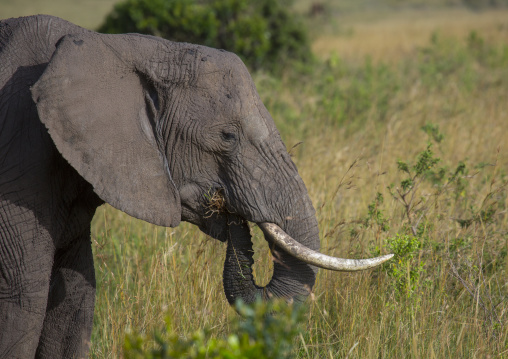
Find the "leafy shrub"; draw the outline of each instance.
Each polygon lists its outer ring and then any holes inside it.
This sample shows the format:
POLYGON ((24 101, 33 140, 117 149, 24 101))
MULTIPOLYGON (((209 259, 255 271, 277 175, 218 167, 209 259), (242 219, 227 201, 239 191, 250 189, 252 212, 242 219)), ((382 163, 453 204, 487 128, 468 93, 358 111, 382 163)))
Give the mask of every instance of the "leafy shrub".
POLYGON ((260 300, 251 305, 244 304, 241 300, 236 303, 236 309, 241 316, 236 318, 232 325, 232 333, 226 338, 211 338, 209 331, 205 330, 196 331, 190 338, 181 338, 172 331, 170 318, 166 317, 166 328, 161 332, 155 333, 151 339, 137 333, 126 335, 124 350, 125 357, 134 359, 148 358, 152 359, 159 358, 240 358, 244 359, 255 358, 263 359, 274 358, 293 358, 293 339, 300 333, 299 324, 303 318, 303 312, 302 307, 289 305, 283 300, 278 300, 266 302, 260 300))
POLYGON ((386 245, 391 253, 395 255, 394 259, 386 264, 388 274, 393 280, 397 297, 405 296, 410 299, 417 290, 420 278, 420 274, 424 271, 423 267, 424 263, 415 258, 422 244, 419 238, 409 235, 401 235, 397 233, 394 237, 391 237, 386 240, 386 245))
POLYGON ((134 32, 158 36, 175 41, 181 41, 225 49, 239 55, 246 64, 254 69, 261 68, 276 69, 293 60, 306 61, 310 59, 311 53, 305 29, 288 10, 290 4, 289 0, 278 1, 264 0, 257 1, 239 0, 126 0, 116 5, 97 31, 107 33, 117 33, 134 32))

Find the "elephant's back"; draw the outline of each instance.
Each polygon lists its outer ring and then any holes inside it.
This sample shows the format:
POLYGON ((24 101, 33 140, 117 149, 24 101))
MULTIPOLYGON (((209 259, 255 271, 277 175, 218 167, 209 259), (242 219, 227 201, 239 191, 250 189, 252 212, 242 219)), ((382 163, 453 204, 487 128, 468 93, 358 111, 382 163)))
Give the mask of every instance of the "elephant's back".
POLYGON ((38 163, 43 166, 48 157, 52 156, 53 146, 45 128, 39 120, 35 104, 32 99, 30 89, 39 78, 45 69, 60 39, 67 34, 89 31, 56 17, 45 15, 34 16, 8 19, 0 21, 0 200, 3 195, 4 186, 9 182, 19 182, 23 175, 22 171, 28 158, 34 164, 38 163))
MULTIPOLYGON (((68 33, 80 33, 89 31, 57 17, 46 15, 36 15, 27 17, 13 18, 0 21, 0 89, 2 89, 16 71, 21 67, 28 67, 39 66, 39 72, 42 73, 43 69, 51 57, 59 40, 68 33)), ((31 80, 26 77, 25 80, 31 80)))

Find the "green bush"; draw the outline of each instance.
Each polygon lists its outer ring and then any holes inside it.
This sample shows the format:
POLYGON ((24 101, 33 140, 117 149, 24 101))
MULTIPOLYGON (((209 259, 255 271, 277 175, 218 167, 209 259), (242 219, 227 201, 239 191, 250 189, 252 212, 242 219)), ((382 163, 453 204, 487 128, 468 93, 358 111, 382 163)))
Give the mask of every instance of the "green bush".
POLYGON ((134 32, 158 36, 171 40, 200 44, 233 52, 240 56, 245 63, 253 69, 264 68, 271 70, 279 69, 290 61, 307 61, 312 57, 306 32, 302 25, 289 10, 290 0, 277 1, 267 0, 252 1, 241 0, 126 0, 117 5, 97 31, 107 33, 119 33, 134 32))
POLYGON ((386 245, 390 252, 395 254, 394 260, 388 262, 385 266, 387 273, 392 279, 396 297, 400 299, 402 297, 410 298, 414 295, 418 288, 421 273, 424 272, 424 263, 417 258, 418 252, 422 245, 420 238, 405 234, 403 235, 397 233, 395 236, 386 239, 386 245))
POLYGON ((161 332, 156 333, 150 338, 136 333, 127 335, 124 344, 124 354, 126 358, 136 359, 205 358, 234 358, 247 359, 292 358, 294 353, 294 338, 301 332, 300 324, 303 319, 303 307, 290 305, 282 300, 277 300, 266 302, 259 300, 250 306, 238 300, 235 306, 241 317, 236 317, 232 324, 231 334, 225 338, 212 338, 207 330, 200 330, 196 332, 189 338, 180 338, 172 329, 170 318, 166 318, 166 328, 161 332))

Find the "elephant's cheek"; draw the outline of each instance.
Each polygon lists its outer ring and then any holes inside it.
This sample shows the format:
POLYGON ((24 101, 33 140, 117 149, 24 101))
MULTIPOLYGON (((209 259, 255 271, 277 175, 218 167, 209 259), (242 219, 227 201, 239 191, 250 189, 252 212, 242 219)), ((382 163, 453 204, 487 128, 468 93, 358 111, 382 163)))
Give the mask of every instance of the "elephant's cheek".
POLYGON ((202 226, 203 225, 202 218, 196 213, 193 210, 182 204, 181 221, 185 221, 198 226, 202 226))
POLYGON ((199 215, 199 210, 201 205, 198 201, 199 197, 199 188, 195 185, 191 184, 187 184, 182 187, 179 191, 181 201, 182 213, 182 220, 186 221, 195 225, 202 226, 204 223, 202 216, 203 215, 199 215))

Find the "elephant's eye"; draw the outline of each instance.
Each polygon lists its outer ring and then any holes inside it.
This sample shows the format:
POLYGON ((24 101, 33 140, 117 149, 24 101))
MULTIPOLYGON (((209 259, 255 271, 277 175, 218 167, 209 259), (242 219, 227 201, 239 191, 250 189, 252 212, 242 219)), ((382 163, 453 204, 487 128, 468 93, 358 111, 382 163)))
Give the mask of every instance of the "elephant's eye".
POLYGON ((223 140, 225 141, 232 142, 236 141, 237 137, 235 133, 223 131, 221 134, 223 140))
POLYGON ((239 135, 236 128, 232 126, 230 127, 222 128, 218 134, 218 138, 216 137, 218 143, 216 144, 218 145, 217 149, 220 153, 224 154, 226 153, 230 153, 235 150, 239 142, 239 135))

